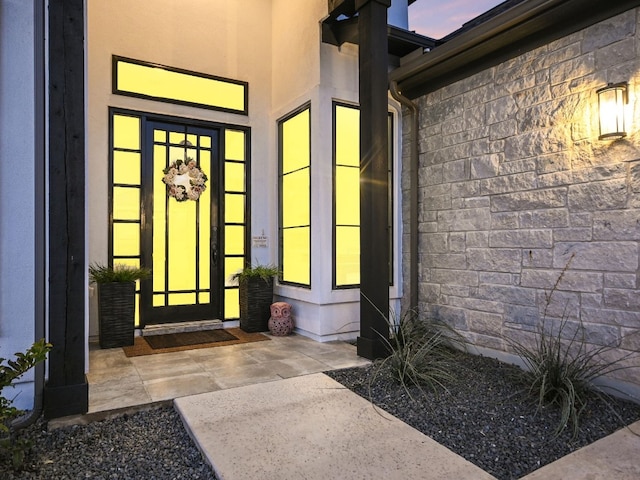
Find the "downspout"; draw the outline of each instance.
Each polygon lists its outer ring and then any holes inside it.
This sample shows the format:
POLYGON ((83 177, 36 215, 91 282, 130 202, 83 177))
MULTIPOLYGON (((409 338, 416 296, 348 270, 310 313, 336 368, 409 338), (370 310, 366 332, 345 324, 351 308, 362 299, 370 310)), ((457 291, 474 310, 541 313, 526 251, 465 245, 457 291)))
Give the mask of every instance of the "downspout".
POLYGON ((396 80, 391 80, 389 84, 390 91, 393 98, 409 109, 411 117, 410 148, 409 168, 410 172, 410 254, 409 262, 410 292, 410 310, 417 313, 418 311, 418 283, 419 279, 418 264, 418 171, 419 162, 418 155, 418 142, 419 110, 416 104, 399 92, 396 80))
MULTIPOLYGON (((34 342, 45 337, 46 305, 45 279, 46 275, 46 219, 45 208, 46 190, 45 167, 46 163, 45 152, 46 131, 45 124, 45 25, 46 0, 33 0, 34 10, 34 99, 34 173, 35 199, 34 242, 35 246, 34 257, 34 294, 35 298, 34 313, 34 342)), ((14 432, 32 425, 41 415, 43 408, 43 397, 45 374, 45 362, 40 362, 34 366, 34 408, 26 414, 13 420, 10 425, 10 430, 14 432)))

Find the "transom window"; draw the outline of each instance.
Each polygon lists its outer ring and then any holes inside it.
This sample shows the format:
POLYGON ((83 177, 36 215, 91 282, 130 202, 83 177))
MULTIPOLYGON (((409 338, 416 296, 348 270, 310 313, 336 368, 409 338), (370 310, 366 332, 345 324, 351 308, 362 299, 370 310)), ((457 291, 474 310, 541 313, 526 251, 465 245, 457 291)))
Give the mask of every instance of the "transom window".
POLYGON ((248 84, 244 82, 142 61, 117 56, 113 56, 113 93, 210 109, 226 111, 248 115, 248 84))

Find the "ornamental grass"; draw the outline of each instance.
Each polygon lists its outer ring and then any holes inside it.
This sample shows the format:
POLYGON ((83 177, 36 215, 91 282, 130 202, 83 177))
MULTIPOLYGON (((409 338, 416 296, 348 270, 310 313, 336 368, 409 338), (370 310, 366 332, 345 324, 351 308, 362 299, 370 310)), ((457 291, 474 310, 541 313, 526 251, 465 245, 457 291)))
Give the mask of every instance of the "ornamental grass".
POLYGON ((440 390, 446 390, 445 383, 454 380, 451 371, 456 354, 454 347, 460 348, 464 346, 464 340, 450 325, 432 318, 422 318, 414 311, 409 311, 399 318, 392 316, 388 317, 383 315, 390 332, 389 338, 382 338, 389 355, 385 358, 379 359, 374 362, 374 373, 371 379, 372 383, 378 375, 386 372, 397 382, 401 384, 408 395, 412 396, 410 387, 415 386, 420 390, 426 388, 436 393, 440 390))
POLYGON ((573 255, 567 263, 547 297, 542 320, 537 329, 533 346, 529 346, 512 339, 507 339, 515 352, 522 360, 525 366, 520 376, 528 391, 535 399, 539 410, 546 406, 557 405, 560 409, 560 418, 554 433, 555 437, 566 428, 571 428, 574 439, 578 433, 580 416, 585 410, 589 392, 593 392, 605 402, 610 395, 595 385, 596 380, 618 371, 636 367, 626 361, 637 356, 638 352, 634 351, 615 357, 606 354, 620 347, 622 338, 613 344, 601 346, 592 345, 587 342, 584 325, 580 322, 573 332, 568 332, 570 324, 566 312, 566 305, 561 319, 555 328, 552 322, 548 322, 547 313, 551 300, 572 260, 573 255))

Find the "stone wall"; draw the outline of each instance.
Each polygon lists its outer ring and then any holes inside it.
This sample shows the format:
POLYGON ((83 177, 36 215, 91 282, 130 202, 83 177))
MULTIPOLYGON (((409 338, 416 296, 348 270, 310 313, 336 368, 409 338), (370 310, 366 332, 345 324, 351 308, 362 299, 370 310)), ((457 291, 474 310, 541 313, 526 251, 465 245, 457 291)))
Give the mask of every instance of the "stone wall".
MULTIPOLYGON (((506 337, 526 341, 541 322, 556 326, 565 318, 567 336, 583 324, 586 341, 598 346, 622 342, 622 348, 640 348, 640 286, 639 273, 640 203, 640 44, 638 10, 631 10, 415 100, 420 110, 419 240, 420 282, 420 309, 452 324, 478 347, 502 352, 510 350, 506 337), (627 138, 599 142, 597 89, 612 81, 630 83, 627 138)), ((622 379, 640 384, 637 370, 619 374, 622 379)), ((405 136, 405 162, 409 151, 405 136)), ((410 184, 405 171, 404 186, 410 184)))

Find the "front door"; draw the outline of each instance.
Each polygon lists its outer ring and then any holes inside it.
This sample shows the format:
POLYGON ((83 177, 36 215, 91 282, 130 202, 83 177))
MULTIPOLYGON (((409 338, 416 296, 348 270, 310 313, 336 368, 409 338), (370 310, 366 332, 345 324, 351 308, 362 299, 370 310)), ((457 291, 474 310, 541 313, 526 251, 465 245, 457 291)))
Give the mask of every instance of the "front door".
MULTIPOLYGON (((218 247, 220 243, 219 216, 219 179, 218 130, 179 124, 147 121, 144 133, 142 194, 143 198, 142 233, 141 243, 142 264, 152 267, 152 278, 142 283, 140 301, 141 325, 222 318, 220 307, 221 299, 219 284, 218 247), (196 189, 197 200, 187 197, 185 189, 180 187, 180 182, 165 176, 168 170, 177 160, 187 164, 192 161, 208 177, 203 191, 196 189), (174 185, 173 196, 163 179, 174 185)), ((184 180, 189 184, 189 176, 182 176, 184 180)))

